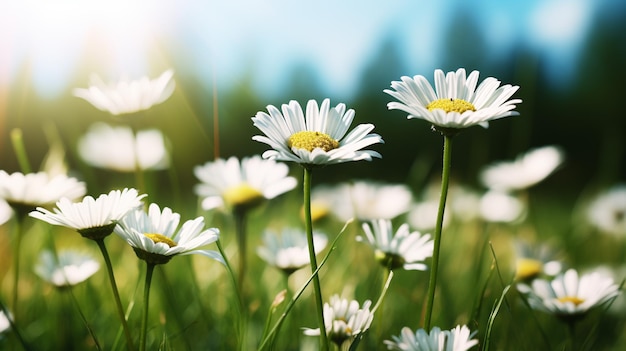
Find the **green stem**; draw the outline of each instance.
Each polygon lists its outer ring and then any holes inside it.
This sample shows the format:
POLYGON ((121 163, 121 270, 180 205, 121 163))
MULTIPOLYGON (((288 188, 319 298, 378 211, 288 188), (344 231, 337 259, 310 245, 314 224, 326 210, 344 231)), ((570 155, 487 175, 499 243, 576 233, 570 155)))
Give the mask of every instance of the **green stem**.
POLYGON ((12 299, 12 306, 14 315, 18 315, 18 298, 19 292, 18 292, 20 269, 20 256, 22 237, 24 233, 22 232, 23 224, 23 216, 17 214, 15 223, 16 223, 15 237, 13 257, 13 265, 14 273, 12 299))
POLYGON ((149 307, 149 303, 150 287, 153 273, 155 265, 147 262, 147 267, 145 280, 144 291, 144 306, 140 338, 139 351, 145 351, 146 347, 147 325, 148 321, 149 307))
MULTIPOLYGON (((311 272, 314 273, 318 270, 317 264, 313 236, 311 210, 311 189, 312 169, 304 167, 304 179, 303 183, 304 197, 304 210, 305 228, 307 237, 310 261, 311 272)), ((321 350, 328 351, 329 349, 328 339, 326 334, 326 330, 324 322, 323 305, 319 276, 316 273, 313 277, 314 289, 317 311, 319 328, 320 328, 321 350)))
POLYGON ((133 132, 134 149, 133 149, 135 161, 135 170, 134 174, 137 191, 142 192, 147 192, 144 174, 144 172, 140 164, 139 157, 139 150, 137 146, 137 141, 138 131, 136 128, 132 128, 133 132))
POLYGON ((22 130, 18 128, 16 128, 11 131, 11 139, 15 154, 21 169, 24 174, 31 173, 32 169, 25 149, 23 137, 22 130))
POLYGON ((443 160, 441 186, 441 190, 434 237, 434 245, 432 259, 432 263, 429 281, 426 309, 424 324, 424 329, 430 331, 432 313, 433 309, 439 262, 439 258, 443 221, 447 196, 451 162, 451 150, 452 136, 444 134, 444 141, 443 160))
POLYGON ((247 267, 247 246, 246 223, 246 209, 240 209, 234 211, 236 235, 238 250, 238 258, 239 262, 238 267, 237 286, 241 309, 240 318, 241 316, 242 334, 242 340, 241 347, 245 348, 247 341, 247 327, 249 316, 249 308, 247 303, 248 295, 245 278, 247 267))
POLYGON ((245 291, 244 286, 246 270, 247 261, 247 257, 246 253, 247 251, 246 224, 246 214, 244 209, 240 211, 234 211, 235 222, 236 236, 238 248, 238 257, 239 261, 238 268, 238 286, 240 293, 241 298, 245 300, 245 291))
MULTIPOLYGON (((377 320, 378 327, 377 325, 379 339, 384 336, 384 327, 385 323, 384 314, 383 299, 381 299, 378 308, 379 310, 375 317, 377 320)), ((384 268, 383 277, 381 291, 381 296, 383 296, 385 291, 388 287, 388 283, 389 277, 393 274, 390 268, 390 264, 384 268)))
POLYGON ((132 336, 129 329, 121 302, 117 286, 114 275, 111 261, 107 250, 104 242, 104 238, 100 239, 95 240, 99 247, 105 261, 110 282, 111 286, 113 292, 116 305, 117 312, 120 318, 125 335, 127 343, 127 348, 130 350, 135 350, 134 345, 132 340, 132 336))

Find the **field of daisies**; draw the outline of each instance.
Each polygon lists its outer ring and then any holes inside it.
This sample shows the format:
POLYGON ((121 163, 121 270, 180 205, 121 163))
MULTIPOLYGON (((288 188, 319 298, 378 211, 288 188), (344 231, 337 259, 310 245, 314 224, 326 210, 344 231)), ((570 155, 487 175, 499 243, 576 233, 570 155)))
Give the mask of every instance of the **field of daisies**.
MULTIPOLYGON (((175 166, 178 146, 142 118, 152 109, 167 105, 178 88, 174 71, 167 70, 157 77, 105 82, 94 76, 87 87, 75 88, 72 95, 105 121, 94 123, 76 140, 76 158, 67 158, 63 147, 50 147, 41 165, 32 159, 32 146, 19 127, 10 131, 12 151, 20 170, 0 170, 0 350, 600 350, 619 350, 626 342, 626 306, 622 293, 626 224, 626 184, 613 184, 591 189, 569 189, 581 201, 571 204, 531 191, 563 168, 568 151, 558 145, 544 145, 521 151, 516 157, 477 165, 480 190, 457 180, 454 161, 467 158, 466 141, 491 126, 522 118, 517 84, 461 68, 453 71, 415 72, 377 89, 387 97, 387 118, 405 124, 406 131, 425 129, 439 138, 439 146, 421 153, 430 155, 435 175, 417 184, 344 176, 346 164, 385 173, 377 163, 386 156, 380 149, 393 136, 380 133, 377 125, 354 118, 359 111, 331 98, 292 100, 275 105, 262 104, 246 119, 254 133, 235 137, 262 146, 264 153, 240 156, 219 154, 219 124, 213 124, 213 155, 206 153, 206 161, 184 170, 175 166), (181 188, 180 175, 192 175, 195 183, 181 188), (330 173, 335 181, 318 181, 330 173), (547 230, 564 235, 543 235, 547 230)), ((414 149, 408 146, 402 154, 390 155, 409 164, 415 161, 414 149)), ((418 178, 420 164, 415 162, 410 179, 418 178)))

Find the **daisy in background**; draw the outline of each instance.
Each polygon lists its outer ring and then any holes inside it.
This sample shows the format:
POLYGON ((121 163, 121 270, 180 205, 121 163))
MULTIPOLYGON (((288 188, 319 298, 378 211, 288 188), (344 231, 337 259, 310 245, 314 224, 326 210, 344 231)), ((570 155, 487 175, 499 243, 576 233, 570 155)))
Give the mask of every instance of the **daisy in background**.
POLYGON ((602 232, 618 236, 624 236, 626 233, 626 184, 619 184, 597 195, 588 206, 586 216, 589 223, 602 232))
POLYGON ((9 329, 11 325, 9 319, 5 313, 4 311, 0 310, 0 335, 9 329))
MULTIPOLYGON (((326 329, 326 333, 331 341, 337 345, 338 349, 343 350, 350 346, 355 339, 368 330, 372 322, 374 316, 373 311, 370 311, 371 301, 367 299, 361 306, 357 300, 350 300, 341 298, 337 295, 332 295, 329 302, 324 303, 324 317, 326 329)), ((304 328, 304 334, 310 336, 315 336, 320 335, 320 330, 304 328)))
POLYGON ((494 223, 515 223, 523 220, 527 213, 527 205, 517 197, 506 192, 491 190, 488 191, 480 197, 479 208, 480 216, 484 221, 494 223))
POLYGON ((533 149, 524 154, 518 156, 516 160, 499 162, 490 165, 484 168, 480 174, 480 181, 489 189, 505 192, 517 191, 526 189, 544 180, 556 170, 564 162, 564 152, 558 146, 544 146, 544 147, 533 149))
POLYGON ((416 231, 411 232, 407 223, 403 224, 394 232, 391 220, 379 219, 381 220, 375 220, 370 223, 363 223, 362 227, 365 233, 365 237, 361 236, 357 236, 356 240, 360 242, 367 242, 374 250, 376 259, 385 267, 390 270, 400 269, 411 270, 426 270, 427 266, 424 262, 427 258, 432 256, 433 248, 433 243, 430 234, 422 234, 416 231))
MULTIPOLYGON (((448 191, 450 198, 446 205, 449 210, 444 213, 442 227, 445 228, 454 221, 466 222, 470 222, 480 217, 479 209, 480 195, 472 189, 458 184, 450 184, 448 191)), ((421 230, 427 231, 432 230, 436 227, 436 223, 440 192, 440 182, 432 182, 426 187, 421 200, 413 203, 407 215, 407 220, 411 227, 421 230)))
POLYGON ((51 250, 45 250, 40 253, 38 261, 34 269, 36 274, 44 280, 60 288, 71 286, 75 285, 84 281, 90 277, 98 271, 100 267, 99 263, 90 255, 80 251, 70 249, 59 251, 56 256, 51 250))
POLYGON ((171 96, 175 88, 175 83, 173 79, 173 70, 166 70, 157 78, 152 80, 145 76, 137 80, 132 80, 122 79, 116 83, 106 84, 96 75, 90 76, 90 83, 88 88, 77 88, 73 90, 74 96, 84 99, 98 109, 116 115, 128 114, 148 109, 154 105, 162 103, 171 96))
POLYGON ((405 184, 389 184, 385 183, 361 180, 348 183, 343 183, 336 187, 333 212, 342 221, 346 221, 353 218, 363 222, 378 219, 392 219, 408 211, 411 205, 413 196, 410 189, 405 184))
MULTIPOLYGON (((313 222, 329 217, 336 206, 336 202, 341 198, 340 193, 340 186, 325 184, 323 185, 319 185, 313 188, 311 194, 311 218, 313 222)), ((301 218, 304 218, 304 208, 301 208, 301 218)))
MULTIPOLYGON (((303 230, 294 228, 284 228, 280 235, 270 230, 266 230, 263 235, 263 245, 257 248, 257 254, 269 264, 283 271, 287 276, 310 263, 308 252, 308 246, 306 234, 303 230)), ((316 253, 323 251, 328 242, 327 235, 320 233, 314 233, 313 237, 316 253)))
POLYGON ((273 149, 263 152, 263 158, 299 163, 306 167, 321 166, 352 161, 365 160, 371 161, 373 157, 382 157, 379 153, 375 151, 362 149, 371 145, 384 142, 378 134, 369 134, 375 127, 371 124, 361 124, 348 133, 349 128, 356 114, 353 109, 346 110, 345 104, 341 103, 331 109, 329 99, 324 99, 320 107, 315 100, 309 100, 306 107, 306 115, 298 102, 293 100, 288 104, 282 104, 282 111, 271 105, 267 106, 268 112, 259 112, 252 118, 253 124, 266 135, 253 136, 253 140, 267 144, 273 149))
MULTIPOLYGON (((407 222, 413 227, 425 231, 432 230, 436 227, 439 201, 435 199, 431 199, 418 202, 413 204, 407 215, 407 222)), ((444 214, 442 228, 446 228, 451 223, 452 219, 451 211, 449 211, 444 214)))
POLYGON ((13 212, 10 205, 4 200, 0 198, 0 225, 1 225, 7 222, 12 216, 13 212))
POLYGON ((515 256, 514 260, 515 274, 514 280, 528 283, 534 279, 541 277, 554 277, 562 271, 562 263, 556 259, 556 255, 552 248, 545 244, 535 245, 523 240, 514 240, 513 245, 515 256))
POLYGON ((230 210, 235 218, 235 227, 238 249, 238 282, 241 296, 244 288, 244 282, 247 269, 247 237, 246 224, 248 211, 260 205, 266 201, 272 199, 293 189, 297 184, 296 179, 288 175, 290 169, 287 165, 271 160, 265 160, 257 155, 245 157, 240 160, 234 156, 227 159, 219 159, 194 167, 194 173, 201 183, 197 184, 194 189, 197 195, 203 199, 201 205, 204 210, 211 210, 217 208, 224 208, 230 210))
POLYGON ((86 134, 81 137, 78 142, 78 152, 83 161, 92 166, 122 172, 135 172, 138 166, 141 170, 159 170, 169 167, 169 156, 166 149, 164 136, 159 130, 155 129, 138 130, 135 134, 130 127, 122 126, 112 126, 99 122, 91 125, 86 134))
POLYGON ((62 198, 75 199, 83 196, 86 192, 86 187, 85 183, 73 177, 69 177, 64 174, 52 175, 42 172, 25 174, 18 172, 10 174, 0 169, 0 199, 4 199, 15 211, 20 219, 38 206, 48 206, 53 204, 62 198))
POLYGON ((419 329, 414 332, 408 327, 402 328, 400 336, 392 336, 392 340, 385 340, 384 342, 388 350, 405 351, 463 351, 468 350, 478 344, 478 339, 471 339, 477 332, 471 333, 469 329, 466 325, 457 325, 454 329, 442 331, 439 327, 434 327, 428 332, 423 329, 419 329))
POLYGON ((518 284, 517 288, 527 299, 531 307, 554 315, 568 322, 572 322, 585 315, 592 309, 611 302, 620 292, 612 277, 603 274, 596 271, 580 275, 576 270, 570 269, 552 280, 538 279, 533 280, 531 285, 523 284, 518 284))
POLYGON ((231 208, 235 212, 252 208, 268 199, 272 199, 295 188, 298 183, 294 177, 288 176, 289 170, 287 165, 270 160, 264 160, 259 155, 244 158, 240 160, 234 156, 227 159, 220 159, 194 167, 194 173, 201 183, 196 185, 194 189, 197 195, 202 198, 202 209, 207 210, 223 207, 231 208))
POLYGON ((192 220, 188 220, 179 227, 180 221, 180 214, 174 212, 169 208, 165 207, 161 210, 157 204, 151 203, 147 212, 139 210, 130 213, 120 221, 116 227, 115 232, 131 246, 138 258, 146 262, 146 272, 144 290, 144 305, 139 347, 140 351, 146 350, 146 342, 149 306, 149 296, 153 270, 156 265, 168 263, 175 255, 182 255, 199 254, 216 260, 225 263, 223 258, 218 252, 202 248, 217 241, 219 237, 219 230, 215 228, 204 229, 204 217, 198 217, 192 220))
POLYGON ((400 101, 388 103, 388 108, 401 110, 409 114, 408 119, 416 118, 422 119, 432 124, 436 130, 449 132, 477 125, 487 128, 489 121, 520 114, 514 110, 517 104, 523 102, 519 99, 509 99, 520 87, 508 85, 500 86, 500 81, 492 77, 485 78, 478 87, 479 71, 472 71, 467 78, 465 69, 461 68, 454 72, 445 73, 438 69, 434 72, 435 90, 425 77, 419 74, 413 77, 403 76, 400 81, 392 81, 391 88, 383 91, 400 101))
POLYGON ((126 189, 120 190, 113 190, 107 194, 102 194, 96 199, 90 196, 84 197, 82 201, 75 203, 66 198, 59 199, 53 211, 40 207, 30 213, 30 216, 51 224, 74 229, 84 237, 95 241, 100 249, 106 264, 109 279, 116 303, 117 312, 122 324, 125 333, 126 341, 130 348, 133 348, 133 338, 129 330, 117 287, 109 254, 105 244, 104 239, 112 233, 119 220, 131 211, 143 205, 142 199, 147 195, 139 195, 136 189, 126 189))
POLYGON ((13 281, 12 301, 11 305, 15 314, 19 316, 19 309, 18 305, 20 270, 21 244, 26 231, 23 224, 27 214, 38 206, 48 206, 63 198, 77 198, 84 195, 86 191, 85 183, 64 174, 53 175, 43 172, 24 174, 20 172, 10 174, 0 169, 0 197, 10 205, 15 215, 15 227, 13 241, 13 256, 12 269, 14 270, 13 281))

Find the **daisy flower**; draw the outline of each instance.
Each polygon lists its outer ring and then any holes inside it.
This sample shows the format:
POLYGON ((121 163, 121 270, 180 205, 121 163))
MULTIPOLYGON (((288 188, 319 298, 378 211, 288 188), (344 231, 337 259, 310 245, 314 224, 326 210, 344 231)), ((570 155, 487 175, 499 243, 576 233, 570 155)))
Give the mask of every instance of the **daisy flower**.
MULTIPOLYGON (((265 231, 263 237, 263 245, 257 248, 258 255, 269 264, 280 269, 288 275, 310 263, 306 233, 301 230, 292 228, 284 228, 280 236, 276 233, 269 230, 265 231)), ((328 241, 327 236, 321 233, 314 233, 313 237, 315 250, 316 254, 320 252, 326 247, 328 241)))
POLYGON ((194 168, 194 173, 201 183, 195 186, 196 194, 204 198, 202 202, 202 209, 209 210, 224 206, 230 207, 236 210, 244 210, 255 206, 267 199, 272 199, 296 187, 297 183, 296 178, 288 176, 289 170, 287 165, 270 160, 265 160, 256 155, 251 157, 244 157, 241 161, 234 156, 226 160, 220 159, 194 168))
MULTIPOLYGON (((431 230, 435 228, 439 206, 439 199, 430 199, 413 204, 407 215, 407 220, 411 225, 411 226, 420 230, 431 230)), ((451 211, 449 211, 444 213, 442 228, 446 228, 451 222, 451 211)))
POLYGON ((526 206, 521 200, 516 197, 505 192, 490 190, 483 195, 480 200, 479 207, 480 215, 482 219, 488 222, 499 223, 512 223, 523 219, 526 214, 526 206))
MULTIPOLYGON (((349 300, 341 298, 337 295, 333 295, 324 305, 323 313, 327 337, 332 341, 341 349, 344 343, 351 344, 358 336, 368 330, 373 320, 373 312, 370 311, 371 301, 367 299, 361 307, 358 301, 354 300, 349 300)), ((315 336, 320 335, 320 328, 314 329, 304 328, 304 335, 315 336)))
POLYGON ((349 184, 342 184, 337 187, 333 202, 334 204, 333 210, 336 216, 342 221, 346 221, 352 218, 355 218, 361 221, 366 221, 378 219, 392 219, 408 211, 411 205, 412 199, 412 194, 408 186, 401 184, 390 184, 367 181, 356 181, 349 184))
POLYGON ((533 280, 530 286, 525 284, 518 284, 517 287, 520 292, 526 296, 531 307, 550 313, 562 318, 567 318, 581 316, 587 313, 590 309, 605 304, 619 295, 619 289, 612 277, 606 276, 602 273, 596 272, 587 273, 580 276, 577 271, 573 269, 569 269, 552 280, 538 279, 533 280))
POLYGON ((555 146, 547 146, 534 149, 522 155, 518 156, 516 160, 509 162, 499 162, 488 166, 480 172, 480 176, 481 182, 489 189, 501 191, 513 191, 526 189, 542 181, 555 171, 562 163, 564 159, 564 154, 562 150, 555 146))
POLYGON ((488 128, 488 122, 494 120, 520 114, 514 110, 517 103, 521 103, 520 99, 508 100, 520 87, 508 85, 500 86, 500 81, 492 77, 488 77, 478 86, 479 72, 474 70, 467 78, 465 69, 461 68, 454 72, 445 73, 438 69, 434 71, 435 90, 423 75, 417 75, 412 78, 405 76, 399 81, 392 81, 391 88, 383 91, 400 101, 388 103, 388 108, 401 110, 409 114, 407 118, 418 118, 430 122, 437 130, 450 132, 476 125, 488 128))
POLYGON ((475 333, 471 333, 468 327, 464 325, 458 325, 450 330, 443 331, 438 327, 433 327, 429 333, 423 329, 419 329, 414 333, 409 327, 402 328, 400 336, 392 336, 393 341, 387 340, 383 341, 388 350, 405 351, 464 351, 469 349, 478 344, 478 339, 471 339, 475 333))
POLYGON ((84 281, 90 277, 99 270, 100 266, 98 262, 94 260, 92 256, 75 250, 66 250, 60 251, 56 258, 52 251, 46 250, 39 255, 39 260, 34 269, 36 274, 41 278, 50 283, 58 287, 63 287, 72 286, 84 281))
POLYGON ((70 228, 76 230, 84 237, 95 240, 104 238, 113 232, 115 225, 129 212, 143 205, 141 200, 146 196, 145 194, 139 195, 136 189, 126 188, 122 190, 113 190, 107 194, 102 194, 96 199, 90 196, 85 196, 81 202, 73 203, 69 199, 64 198, 58 201, 53 211, 40 207, 30 213, 30 216, 54 225, 58 225, 70 228))
POLYGON ((560 273, 562 268, 562 263, 555 259, 555 255, 552 249, 546 245, 532 245, 527 242, 519 240, 514 240, 515 262, 515 280, 528 282, 540 276, 546 276, 553 277, 560 273))
POLYGON ((90 126, 86 134, 78 140, 78 152, 83 161, 92 166, 123 172, 135 172, 138 166, 141 170, 155 170, 164 169, 169 166, 169 159, 163 134, 157 129, 140 130, 135 134, 130 127, 122 126, 113 126, 103 123, 96 123, 90 126))
POLYGON ((138 80, 131 81, 123 79, 114 84, 106 84, 96 75, 90 76, 90 85, 87 89, 81 88, 77 88, 73 90, 74 96, 84 99, 98 109, 116 115, 127 114, 149 109, 152 106, 163 102, 171 96, 175 87, 172 70, 167 70, 160 75, 157 79, 151 80, 145 76, 138 80))
POLYGON ((0 200, 0 225, 1 225, 7 222, 12 216, 13 212, 10 206, 5 200, 1 199, 0 200))
POLYGON ((329 99, 325 99, 319 108, 316 100, 310 100, 306 105, 306 115, 298 102, 292 100, 289 104, 282 104, 282 112, 277 108, 271 105, 267 106, 268 113, 259 112, 252 118, 253 124, 266 135, 253 136, 253 140, 268 144, 274 150, 268 150, 263 153, 263 158, 285 161, 292 161, 309 167, 363 160, 371 161, 373 157, 381 157, 380 153, 370 150, 361 150, 368 146, 384 142, 378 134, 369 134, 375 127, 371 124, 361 124, 346 135, 349 128, 354 118, 355 113, 353 109, 346 110, 345 104, 341 103, 331 109, 329 99))
POLYGON ((131 212, 121 220, 115 228, 115 232, 131 246, 139 258, 151 264, 165 264, 174 256, 179 255, 200 254, 214 259, 223 263, 223 258, 217 251, 199 249, 214 242, 219 239, 219 230, 215 228, 204 229, 204 218, 200 217, 184 222, 179 229, 180 214, 174 212, 169 208, 165 207, 161 210, 158 205, 153 203, 149 207, 148 212, 141 210, 131 212))
POLYGON ((626 234, 626 184, 621 184, 613 187, 598 195, 589 205, 587 211, 587 218, 590 223, 601 231, 605 233, 616 235, 622 235, 626 234))
POLYGON ((0 310, 0 334, 6 331, 10 328, 10 324, 9 317, 8 318, 4 311, 0 310))
MULTIPOLYGON (((331 213, 335 204, 337 196, 337 186, 329 185, 320 185, 312 189, 311 196, 311 216, 313 223, 329 216, 331 213)), ((304 209, 302 206, 300 215, 304 220, 304 209)))
POLYGON ((366 242, 374 249, 376 259, 385 267, 391 270, 401 268, 407 270, 426 270, 427 266, 422 262, 427 258, 432 256, 433 250, 433 242, 429 233, 424 235, 416 231, 410 232, 408 224, 402 224, 395 233, 390 220, 381 219, 372 221, 371 224, 363 222, 362 227, 365 233, 365 237, 357 236, 357 241, 366 242))
POLYGON ((38 206, 47 206, 52 204, 62 198, 74 199, 83 196, 86 192, 86 188, 85 183, 63 174, 53 176, 43 172, 25 174, 18 172, 10 174, 0 169, 0 199, 3 199, 11 205, 16 212, 24 214, 38 206))

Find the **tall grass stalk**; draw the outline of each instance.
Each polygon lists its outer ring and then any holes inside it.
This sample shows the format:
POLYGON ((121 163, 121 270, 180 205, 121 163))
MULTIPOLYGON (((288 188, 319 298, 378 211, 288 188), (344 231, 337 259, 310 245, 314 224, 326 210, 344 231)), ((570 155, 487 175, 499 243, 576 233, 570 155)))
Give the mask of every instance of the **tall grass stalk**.
POLYGON ((243 315, 243 311, 244 307, 242 303, 242 300, 236 279, 230 264, 221 243, 221 239, 217 239, 216 243, 218 250, 222 256, 225 265, 233 287, 233 289, 236 295, 236 306, 237 324, 236 322, 239 350, 245 350, 244 346, 246 338, 246 324, 247 322, 243 315))

